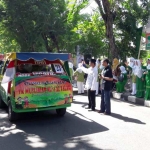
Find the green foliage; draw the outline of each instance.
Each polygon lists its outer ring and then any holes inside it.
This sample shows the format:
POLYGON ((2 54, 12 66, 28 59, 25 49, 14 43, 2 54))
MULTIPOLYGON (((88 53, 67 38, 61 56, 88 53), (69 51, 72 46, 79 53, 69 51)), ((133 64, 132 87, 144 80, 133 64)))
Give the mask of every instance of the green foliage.
POLYGON ((146 0, 119 0, 95 0, 99 7, 99 10, 102 17, 105 22, 105 25, 107 30, 106 35, 110 43, 111 44, 109 50, 112 56, 113 49, 111 49, 111 45, 113 46, 113 45, 117 45, 117 47, 114 51, 119 54, 117 55, 121 58, 125 60, 126 56, 133 56, 137 58, 139 46, 139 42, 141 34, 139 30, 139 26, 142 26, 146 24, 149 16, 150 15, 149 10, 150 2, 146 0), (108 21, 110 26, 114 26, 113 30, 114 36, 114 42, 110 41, 110 35, 113 36, 112 34, 108 35, 111 31, 109 27, 108 29, 108 21))
POLYGON ((105 41, 105 29, 103 20, 100 18, 99 13, 96 12, 92 15, 94 16, 83 16, 83 18, 79 24, 78 22, 78 27, 74 29, 75 32, 79 31, 78 37, 79 35, 79 40, 78 45, 80 45, 81 52, 85 53, 83 54, 90 53, 96 57, 99 55, 106 55, 105 48, 106 50, 107 45, 105 41))
POLYGON ((16 52, 20 51, 20 47, 19 44, 15 41, 16 40, 12 38, 12 36, 0 22, 0 53, 4 54, 2 53, 12 52, 10 51, 16 52))
POLYGON ((117 44, 119 49, 119 53, 121 58, 125 58, 127 56, 134 56, 136 59, 138 55, 140 41, 141 33, 140 28, 137 26, 144 26, 147 22, 149 15, 150 15, 148 10, 149 8, 149 4, 146 0, 142 0, 140 6, 137 0, 126 0, 120 6, 118 10, 117 15, 115 20, 115 24, 117 28, 116 32, 117 40, 118 38, 117 44))
POLYGON ((0 3, 1 22, 8 34, 12 36, 10 37, 20 45, 22 51, 42 51, 55 52, 55 51, 59 52, 60 50, 65 51, 69 49, 73 50, 74 46, 70 40, 75 38, 72 38, 77 35, 72 31, 77 24, 80 19, 80 13, 79 15, 80 10, 86 6, 89 0, 84 0, 77 3, 77 0, 72 1, 70 0, 33 0, 1 0, 0 3))
MULTIPOLYGON (((83 54, 92 53, 92 55, 96 57, 103 56, 113 56, 112 52, 111 45, 107 42, 109 38, 108 34, 109 30, 106 24, 106 19, 107 17, 106 12, 111 12, 112 22, 111 26, 113 26, 114 41, 116 48, 117 54, 121 59, 125 59, 127 55, 137 57, 138 53, 138 47, 140 34, 139 27, 145 25, 147 21, 149 14, 150 3, 146 0, 140 0, 140 6, 137 0, 107 0, 108 3, 104 0, 95 0, 99 6, 97 11, 95 11, 92 15, 84 14, 80 14, 81 10, 88 5, 89 0, 21 0, 0 0, 0 45, 1 53, 13 51, 30 51, 28 52, 35 51, 62 52, 68 52, 75 53, 75 47, 79 45, 83 54), (102 7, 102 1, 104 5, 109 4, 109 7, 102 7)), ((144 50, 141 54, 141 58, 145 58, 147 54, 144 50)))
POLYGON ((8 0, 9 1, 2 0, 1 3, 1 13, 3 13, 1 20, 2 20, 3 24, 9 32, 21 47, 21 51, 48 51, 50 52, 56 49, 59 50, 59 44, 58 42, 66 32, 66 24, 67 20, 66 11, 66 4, 64 0, 56 0, 58 1, 52 0, 12 0, 14 1, 8 0))
POLYGON ((80 12, 88 3, 88 0, 78 1, 78 2, 77 4, 77 0, 69 0, 66 2, 67 12, 67 17, 66 30, 66 34, 64 34, 61 40, 62 41, 59 41, 61 45, 61 49, 62 51, 66 51, 69 52, 74 53, 75 49, 75 48, 79 43, 80 40, 79 35, 77 30, 74 30, 78 28, 78 23, 79 25, 81 21, 84 20, 84 15, 81 15, 80 12))

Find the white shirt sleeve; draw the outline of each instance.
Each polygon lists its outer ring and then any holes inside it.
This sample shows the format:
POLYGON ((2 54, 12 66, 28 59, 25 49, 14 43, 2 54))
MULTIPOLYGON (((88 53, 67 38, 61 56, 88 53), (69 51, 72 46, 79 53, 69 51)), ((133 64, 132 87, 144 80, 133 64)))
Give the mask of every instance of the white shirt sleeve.
POLYGON ((89 68, 82 67, 80 68, 84 73, 88 74, 89 70, 89 68))
POLYGON ((91 90, 96 90, 96 87, 98 75, 98 71, 96 70, 94 70, 93 73, 93 79, 92 83, 91 90))

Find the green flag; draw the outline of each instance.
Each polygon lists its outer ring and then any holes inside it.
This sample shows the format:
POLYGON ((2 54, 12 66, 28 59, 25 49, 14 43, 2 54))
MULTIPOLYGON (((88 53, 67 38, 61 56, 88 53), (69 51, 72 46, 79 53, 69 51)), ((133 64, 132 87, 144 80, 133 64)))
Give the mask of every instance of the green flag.
POLYGON ((146 50, 150 50, 150 33, 146 33, 146 50))

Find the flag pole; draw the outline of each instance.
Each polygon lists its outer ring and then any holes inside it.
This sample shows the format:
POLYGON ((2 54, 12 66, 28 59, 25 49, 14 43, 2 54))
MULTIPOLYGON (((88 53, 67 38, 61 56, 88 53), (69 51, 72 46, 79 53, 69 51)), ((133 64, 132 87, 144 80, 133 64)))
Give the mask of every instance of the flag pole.
POLYGON ((140 39, 140 43, 138 55, 138 59, 140 59, 141 49, 141 37, 140 39))
POLYGON ((139 45, 135 45, 140 47, 137 47, 137 50, 139 50, 138 53, 138 60, 140 58, 141 50, 142 43, 142 39, 143 27, 139 27, 141 28, 138 28, 138 32, 140 35, 139 39, 140 37, 139 42, 140 42, 139 45))

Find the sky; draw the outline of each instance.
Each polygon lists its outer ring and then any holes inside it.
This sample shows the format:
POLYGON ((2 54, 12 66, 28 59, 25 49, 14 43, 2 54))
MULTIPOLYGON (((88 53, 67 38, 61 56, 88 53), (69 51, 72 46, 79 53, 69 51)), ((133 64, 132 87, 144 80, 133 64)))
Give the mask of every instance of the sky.
POLYGON ((90 0, 89 5, 81 11, 81 14, 84 13, 92 14, 93 13, 93 9, 94 10, 98 7, 95 1, 94 0, 90 0))
MULTIPOLYGON (((93 13, 93 9, 94 10, 98 7, 95 1, 96 0, 89 0, 89 5, 81 11, 81 14, 88 13, 88 14, 92 14, 93 13)), ((139 5, 142 3, 138 0, 139 5)))

